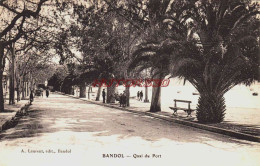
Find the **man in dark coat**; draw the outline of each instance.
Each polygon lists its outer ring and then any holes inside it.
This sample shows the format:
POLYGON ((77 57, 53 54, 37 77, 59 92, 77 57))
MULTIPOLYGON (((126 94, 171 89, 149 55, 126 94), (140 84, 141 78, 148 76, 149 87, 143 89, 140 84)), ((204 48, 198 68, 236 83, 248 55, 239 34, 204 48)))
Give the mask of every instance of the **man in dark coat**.
POLYGON ((49 90, 47 88, 46 90, 46 95, 47 99, 49 95, 49 90))
POLYGON ((122 95, 122 106, 125 107, 126 107, 126 92, 124 91, 122 95))
POLYGON ((105 98, 106 94, 105 89, 103 89, 102 94, 103 99, 103 103, 105 103, 105 98))
POLYGON ((30 96, 30 106, 32 103, 34 98, 33 93, 33 91, 31 91, 30 96))
POLYGON ((138 90, 137 94, 137 98, 139 101, 140 92, 138 90))
POLYGON ((140 95, 140 101, 142 101, 143 96, 143 92, 141 90, 140 95))
POLYGON ((121 93, 119 97, 120 108, 123 104, 123 94, 121 93))

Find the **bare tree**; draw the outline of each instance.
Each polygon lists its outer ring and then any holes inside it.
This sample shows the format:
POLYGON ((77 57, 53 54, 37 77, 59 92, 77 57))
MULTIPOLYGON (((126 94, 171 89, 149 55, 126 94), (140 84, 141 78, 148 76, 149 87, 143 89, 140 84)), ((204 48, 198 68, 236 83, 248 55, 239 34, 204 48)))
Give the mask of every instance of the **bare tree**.
POLYGON ((26 20, 31 18, 36 19, 40 12, 43 5, 47 0, 40 0, 37 2, 22 1, 18 1, 18 3, 13 3, 9 1, 5 0, 1 0, 0 3, 0 8, 1 18, 4 18, 1 20, 0 29, 0 80, 1 84, 0 85, 0 110, 4 110, 3 89, 2 85, 3 73, 5 65, 4 62, 5 56, 4 54, 6 49, 8 45, 10 45, 15 42, 24 35, 23 27, 26 20), (11 34, 12 38, 9 38, 8 34, 11 34))

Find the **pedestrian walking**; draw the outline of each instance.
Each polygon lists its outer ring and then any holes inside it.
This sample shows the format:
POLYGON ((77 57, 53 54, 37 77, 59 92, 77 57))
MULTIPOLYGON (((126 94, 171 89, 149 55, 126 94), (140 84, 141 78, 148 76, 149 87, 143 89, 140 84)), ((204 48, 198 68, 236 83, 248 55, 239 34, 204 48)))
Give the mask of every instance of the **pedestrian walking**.
POLYGON ((50 90, 46 89, 46 96, 48 99, 49 95, 49 91, 50 90))
POLYGON ((123 94, 121 92, 119 98, 120 108, 123 104, 123 102, 121 101, 123 101, 122 97, 123 99, 123 94))
POLYGON ((124 90, 124 93, 122 95, 122 106, 125 107, 126 107, 126 94, 124 90))
POLYGON ((140 100, 140 97, 139 99, 140 95, 140 92, 138 90, 137 95, 137 99, 140 100))
POLYGON ((143 92, 141 91, 139 95, 140 95, 140 101, 142 101, 143 96, 143 92))
POLYGON ((31 91, 30 94, 30 104, 31 106, 34 99, 33 92, 33 91, 31 91))
POLYGON ((102 94, 103 99, 103 103, 105 103, 105 98, 106 94, 105 89, 103 89, 102 94))

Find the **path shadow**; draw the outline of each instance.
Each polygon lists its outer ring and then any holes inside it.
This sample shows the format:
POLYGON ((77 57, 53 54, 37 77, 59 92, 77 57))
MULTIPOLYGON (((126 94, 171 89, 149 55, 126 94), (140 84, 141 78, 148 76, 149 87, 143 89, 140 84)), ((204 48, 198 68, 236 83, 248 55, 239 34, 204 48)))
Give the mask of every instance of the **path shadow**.
POLYGON ((1 113, 10 113, 15 112, 15 110, 5 109, 5 110, 0 112, 1 113))

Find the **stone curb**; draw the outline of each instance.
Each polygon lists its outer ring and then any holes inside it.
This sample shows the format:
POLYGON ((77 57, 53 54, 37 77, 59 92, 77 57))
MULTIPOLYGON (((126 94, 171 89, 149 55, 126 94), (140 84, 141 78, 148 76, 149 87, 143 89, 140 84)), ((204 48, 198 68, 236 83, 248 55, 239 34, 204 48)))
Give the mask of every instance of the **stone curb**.
POLYGON ((157 114, 159 113, 145 112, 137 111, 133 109, 125 108, 120 107, 111 105, 109 104, 99 103, 92 101, 81 99, 82 98, 71 96, 73 95, 64 94, 60 92, 55 92, 69 97, 70 97, 82 100, 83 101, 98 105, 112 108, 126 111, 136 113, 136 114, 147 115, 156 118, 168 121, 173 122, 184 125, 201 129, 216 133, 217 133, 229 136, 240 139, 256 142, 260 142, 260 137, 247 134, 234 131, 226 129, 216 127, 198 123, 194 122, 187 121, 178 119, 173 117, 157 114))
POLYGON ((25 103, 21 108, 20 107, 18 111, 14 112, 14 114, 9 116, 9 117, 6 118, 4 123, 0 125, 0 132, 7 129, 12 128, 10 127, 6 127, 8 126, 12 123, 14 122, 12 121, 16 121, 18 117, 25 113, 25 110, 28 109, 29 105, 29 101, 28 103, 25 103))

